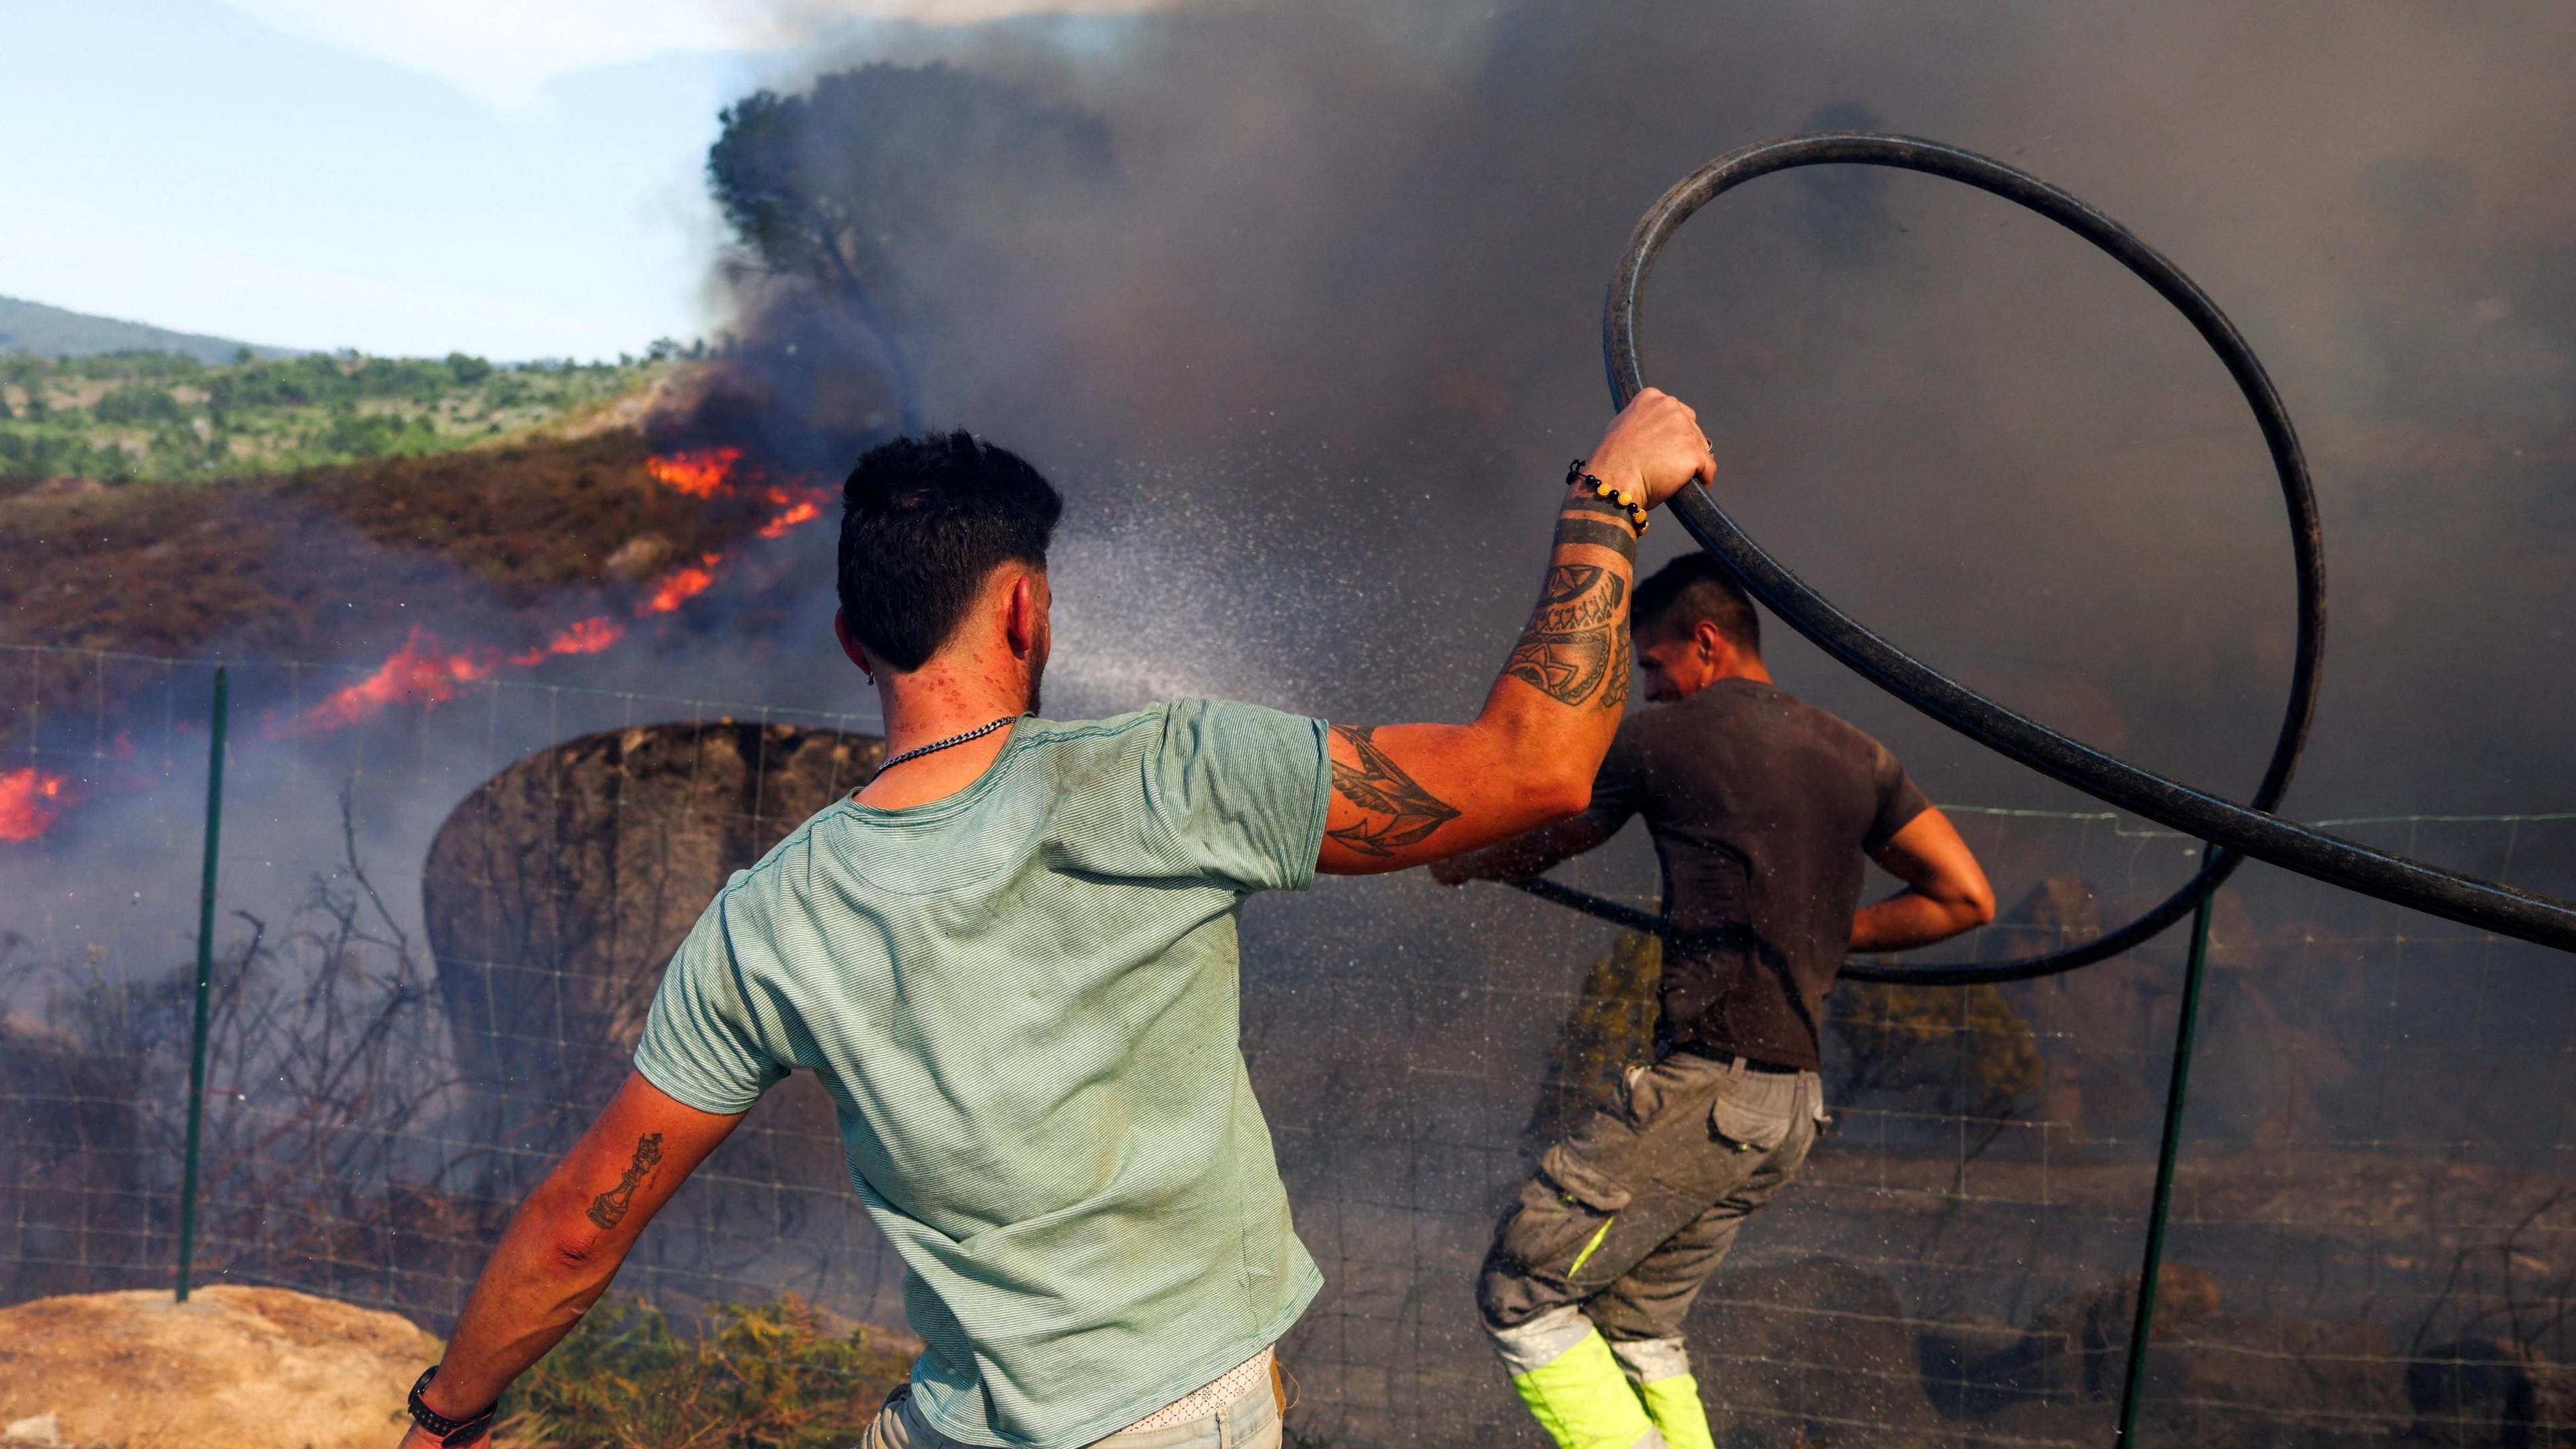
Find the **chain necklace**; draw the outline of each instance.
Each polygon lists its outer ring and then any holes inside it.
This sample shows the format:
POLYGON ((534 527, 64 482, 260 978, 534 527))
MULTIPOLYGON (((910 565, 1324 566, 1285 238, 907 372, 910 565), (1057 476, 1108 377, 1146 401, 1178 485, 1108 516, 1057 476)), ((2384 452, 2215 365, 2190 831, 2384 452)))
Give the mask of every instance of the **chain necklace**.
POLYGON ((879 776, 896 766, 916 758, 969 742, 990 734, 1011 724, 1024 715, 1009 715, 994 720, 977 728, 903 752, 883 762, 876 773, 879 776))

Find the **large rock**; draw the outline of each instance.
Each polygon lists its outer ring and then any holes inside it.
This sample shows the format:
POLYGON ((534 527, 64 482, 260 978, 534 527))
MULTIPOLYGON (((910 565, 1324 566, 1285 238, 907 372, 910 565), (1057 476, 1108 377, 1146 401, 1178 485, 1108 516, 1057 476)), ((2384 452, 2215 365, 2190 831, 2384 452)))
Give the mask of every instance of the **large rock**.
POLYGON ((494 1139, 544 1155, 578 1129, 621 1078, 668 958, 731 873, 751 864, 804 820, 871 777, 884 748, 876 737, 801 727, 724 722, 641 726, 581 737, 519 760, 475 790, 450 816, 432 841, 422 876, 425 920, 461 1074, 493 1116, 494 1139))
MULTIPOLYGON (((483 1209, 506 1209, 556 1159, 624 1078, 650 1002, 672 953, 725 882, 834 799, 871 779, 884 748, 879 738, 812 728, 722 721, 642 726, 578 738, 519 760, 475 790, 439 829, 423 868, 425 920, 465 1097, 470 1140, 503 1149, 476 1153, 452 1180, 483 1209)), ((772 1091, 664 1213, 624 1270, 625 1286, 676 1309, 787 1288, 872 1320, 893 1314, 896 1277, 850 1186, 831 1105, 818 1080, 801 1071, 772 1091)))
MULTIPOLYGON (((2104 1404, 2118 1399, 2124 1383, 2127 1347, 2136 1314, 2135 1282, 2123 1277, 2042 1303, 2027 1329, 1997 1320, 1966 1316, 1924 1326, 1917 1340, 1926 1391, 1944 1417, 1974 1418, 2025 1405, 2104 1404)), ((2160 1268, 2155 1341, 2178 1341, 2178 1330, 2196 1330, 2219 1311, 2222 1290, 2211 1275, 2186 1265, 2165 1262, 2160 1268)))
MULTIPOLYGON (((2068 1129, 2076 1142, 2152 1137, 2162 1109, 2163 1073, 2142 1065, 2170 1048, 2177 979, 2161 960, 2151 962, 2135 953, 2074 971, 2001 988, 2001 992, 2035 1036, 2047 1064, 2039 1117, 2068 1129)), ((2097 888, 2082 879, 2058 877, 2042 881, 1999 919, 1989 955, 1997 960, 2094 940, 2105 926, 2097 888)))
POLYGON ((1687 1340, 1720 1445, 1727 1449, 1800 1444, 1928 1449, 1942 1441, 1943 1426, 1920 1381, 1915 1344, 1895 1289, 1884 1279, 1844 1260, 1812 1257, 1776 1266, 1723 1270, 1711 1279, 1688 1323, 1687 1340))
POLYGON ((46 1443, 140 1449, 388 1449, 403 1432, 405 1394, 422 1369, 439 1358, 440 1342, 401 1317, 280 1289, 220 1286, 200 1290, 181 1306, 165 1291, 138 1291, 42 1299, 0 1311, 0 1421, 13 1445, 46 1443))

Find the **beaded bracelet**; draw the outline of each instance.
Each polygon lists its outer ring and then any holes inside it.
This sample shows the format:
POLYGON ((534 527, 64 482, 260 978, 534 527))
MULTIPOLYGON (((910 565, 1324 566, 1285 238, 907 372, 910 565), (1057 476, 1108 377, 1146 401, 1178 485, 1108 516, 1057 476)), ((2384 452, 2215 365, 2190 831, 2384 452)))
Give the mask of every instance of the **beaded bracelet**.
POLYGON ((1647 510, 1639 505, 1635 494, 1616 489, 1596 476, 1585 471, 1586 459, 1579 458, 1570 462, 1565 481, 1568 488, 1580 484, 1590 486, 1598 498, 1614 499, 1619 507, 1627 509, 1638 533, 1641 537, 1650 526, 1647 510))

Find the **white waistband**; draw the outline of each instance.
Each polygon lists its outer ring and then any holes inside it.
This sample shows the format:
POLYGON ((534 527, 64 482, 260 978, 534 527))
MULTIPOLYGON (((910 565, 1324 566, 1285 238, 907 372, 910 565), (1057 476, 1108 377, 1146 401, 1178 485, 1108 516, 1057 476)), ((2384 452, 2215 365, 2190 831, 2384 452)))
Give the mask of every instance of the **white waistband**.
POLYGON ((1120 1433, 1164 1429, 1212 1416, 1255 1390, 1268 1388, 1274 1348, 1265 1347, 1258 1354, 1209 1384, 1135 1422, 1120 1433))

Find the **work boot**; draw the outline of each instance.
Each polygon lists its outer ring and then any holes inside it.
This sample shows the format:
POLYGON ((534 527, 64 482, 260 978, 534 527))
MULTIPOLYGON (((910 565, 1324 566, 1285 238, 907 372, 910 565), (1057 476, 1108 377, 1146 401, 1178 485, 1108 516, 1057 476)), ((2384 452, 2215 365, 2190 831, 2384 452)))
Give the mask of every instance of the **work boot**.
MULTIPOLYGON (((1545 1365, 1512 1376, 1513 1387, 1561 1449, 1666 1449, 1666 1442, 1602 1336, 1592 1331, 1545 1365)), ((1700 1443, 1706 1445, 1708 1436, 1703 1418, 1700 1443)))
POLYGON ((1714 1449, 1712 1430, 1681 1340, 1677 1338, 1614 1343, 1610 1348, 1669 1449, 1714 1449))

